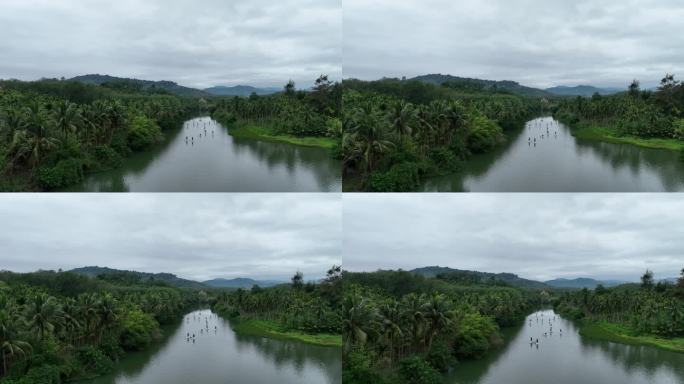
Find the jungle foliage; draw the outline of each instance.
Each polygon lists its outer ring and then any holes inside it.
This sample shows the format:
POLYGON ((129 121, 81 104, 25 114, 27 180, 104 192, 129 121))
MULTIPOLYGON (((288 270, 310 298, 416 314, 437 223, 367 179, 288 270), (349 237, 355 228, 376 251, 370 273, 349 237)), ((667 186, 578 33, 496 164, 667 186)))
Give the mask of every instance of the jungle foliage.
POLYGON ((441 372, 446 372, 455 366, 458 360, 479 358, 502 343, 499 327, 514 324, 522 319, 527 310, 537 303, 539 292, 514 288, 501 282, 479 282, 455 279, 447 275, 430 278, 404 271, 380 271, 372 273, 356 273, 344 272, 343 333, 344 338, 343 375, 345 383, 372 383, 388 381, 403 383, 441 383, 441 372))
POLYGON ((161 336, 160 325, 178 320, 185 310, 206 301, 206 293, 200 291, 182 290, 157 283, 143 283, 124 281, 115 276, 101 275, 97 279, 66 272, 43 271, 34 273, 20 274, 2 271, 0 275, 0 343, 2 358, 0 382, 4 384, 29 384, 60 383, 75 379, 91 377, 109 372, 125 352, 145 348, 161 336))
POLYGON ((463 161, 473 154, 489 152, 505 140, 504 129, 515 126, 531 115, 538 112, 541 105, 538 99, 522 97, 505 90, 486 88, 470 82, 448 82, 438 85, 412 80, 385 79, 369 82, 351 79, 343 82, 343 168, 346 189, 382 192, 393 191, 411 191, 417 188, 424 177, 453 172, 459 169, 463 161))
POLYGON ((0 81, 0 190, 53 190, 75 184, 82 180, 85 173, 120 166, 122 159, 135 151, 139 151, 163 140, 162 129, 175 127, 184 118, 197 111, 197 100, 175 96, 161 89, 143 89, 122 83, 104 83, 100 85, 90 85, 72 81, 44 80, 33 82, 14 81, 0 81))

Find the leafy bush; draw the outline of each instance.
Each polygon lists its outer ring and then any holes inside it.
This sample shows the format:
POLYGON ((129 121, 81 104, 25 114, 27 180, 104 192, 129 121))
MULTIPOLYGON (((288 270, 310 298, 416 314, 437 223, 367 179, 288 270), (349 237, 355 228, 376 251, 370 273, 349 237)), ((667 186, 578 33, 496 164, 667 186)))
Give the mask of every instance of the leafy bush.
POLYGON ((458 357, 465 358, 480 358, 491 348, 493 343, 499 339, 498 330, 498 326, 494 320, 490 317, 483 316, 477 313, 467 313, 458 322, 459 325, 455 340, 455 352, 458 357))
POLYGON ((83 180, 83 164, 81 160, 74 158, 75 159, 61 160, 54 166, 47 166, 39 168, 38 173, 38 181, 41 186, 49 190, 55 189, 75 184, 83 180))
POLYGON ((374 172, 371 176, 370 187, 373 192, 406 192, 414 190, 420 185, 420 181, 421 167, 416 163, 410 163, 395 164, 388 172, 374 172))
POLYGON ((146 148, 153 144, 160 142, 163 138, 161 129, 155 120, 142 116, 136 116, 132 121, 128 131, 127 142, 129 147, 134 150, 141 150, 146 148))
POLYGON ((461 163, 455 154, 451 150, 444 148, 438 148, 432 150, 429 155, 430 159, 435 166, 440 170, 453 172, 459 169, 461 165, 461 163))
POLYGON ((482 116, 477 116, 472 121, 472 125, 467 140, 467 148, 474 153, 483 153, 492 149, 503 141, 503 131, 494 121, 482 116))
POLYGON ((88 372, 94 372, 100 374, 109 373, 113 368, 113 363, 104 352, 93 346, 87 346, 78 350, 77 356, 79 361, 88 372))
POLYGON ((138 350, 148 346, 152 341, 155 334, 159 332, 159 326, 156 320, 150 315, 139 310, 132 310, 126 314, 126 316, 122 322, 121 344, 124 349, 134 350, 138 350))
POLYGON ((427 362, 418 356, 404 359, 399 362, 399 374, 405 383, 416 384, 437 384, 442 382, 440 373, 427 362))
POLYGON ((120 167, 123 161, 121 155, 111 147, 105 145, 94 148, 94 155, 101 167, 106 168, 113 168, 120 167))
POLYGON ((372 359, 367 354, 360 351, 352 351, 344 361, 344 368, 342 376, 342 382, 346 384, 381 384, 386 381, 376 372, 371 367, 371 363, 372 359))
POLYGON ((444 340, 440 340, 433 343, 426 357, 426 359, 430 364, 434 368, 441 372, 446 372, 457 363, 456 359, 453 355, 453 350, 444 340))

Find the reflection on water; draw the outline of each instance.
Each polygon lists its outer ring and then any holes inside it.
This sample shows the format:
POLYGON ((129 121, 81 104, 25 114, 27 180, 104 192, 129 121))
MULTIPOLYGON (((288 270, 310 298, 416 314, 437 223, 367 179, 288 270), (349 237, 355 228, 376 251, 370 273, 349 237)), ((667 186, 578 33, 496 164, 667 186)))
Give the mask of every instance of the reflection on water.
POLYGON ((545 383, 564 384, 587 383, 644 384, 672 384, 684 382, 684 355, 649 347, 631 346, 582 338, 574 324, 562 318, 549 309, 531 314, 520 328, 506 331, 507 344, 504 348, 482 360, 461 362, 449 376, 447 382, 454 384, 483 384, 506 383, 510 384, 545 383))
POLYGON ((161 384, 212 383, 308 383, 337 384, 341 383, 341 353, 339 349, 313 346, 301 343, 238 335, 233 332, 228 322, 209 310, 202 310, 187 314, 181 323, 174 327, 166 330, 170 335, 161 343, 152 349, 128 356, 118 365, 114 374, 83 382, 91 384, 118 384, 157 383, 161 384))
POLYGON ((528 122, 523 129, 509 133, 508 144, 490 153, 475 156, 465 164, 463 172, 427 180, 421 189, 425 191, 519 192, 633 192, 684 191, 684 162, 680 161, 678 153, 674 151, 649 149, 626 144, 615 144, 577 139, 573 137, 569 128, 551 118, 539 118, 528 122))
POLYGON ((212 119, 206 117, 189 120, 180 129, 167 133, 167 139, 164 144, 126 159, 122 168, 90 175, 79 185, 72 187, 66 191, 117 192, 287 192, 293 191, 306 192, 341 192, 341 166, 339 161, 331 159, 328 151, 320 148, 304 147, 282 143, 233 138, 225 128, 212 119))

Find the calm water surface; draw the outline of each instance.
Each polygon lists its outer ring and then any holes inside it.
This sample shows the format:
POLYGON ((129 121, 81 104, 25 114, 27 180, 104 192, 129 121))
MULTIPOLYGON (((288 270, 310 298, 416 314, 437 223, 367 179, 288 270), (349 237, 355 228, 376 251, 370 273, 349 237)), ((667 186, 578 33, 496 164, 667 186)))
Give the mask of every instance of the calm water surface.
POLYGON ((337 348, 329 348, 313 346, 301 343, 238 335, 231 330, 229 322, 208 310, 199 310, 186 315, 182 323, 166 331, 167 337, 162 344, 153 349, 126 356, 117 366, 115 373, 94 380, 79 382, 83 384, 223 384, 227 383, 284 384, 341 384, 341 350, 337 348), (188 339, 188 333, 196 337, 188 339))
POLYGON ((447 384, 521 384, 540 383, 563 384, 684 384, 684 355, 650 347, 632 346, 607 342, 590 340, 581 337, 573 323, 563 319, 550 310, 535 312, 528 316, 524 325, 519 328, 506 330, 507 345, 500 351, 482 360, 462 362, 448 377, 447 384))
POLYGON ((475 156, 466 163, 462 172, 446 176, 428 179, 422 186, 422 191, 513 192, 665 192, 684 191, 684 165, 678 152, 643 148, 626 144, 615 144, 575 139, 568 127, 548 117, 529 121, 523 129, 510 132, 507 144, 491 153, 475 156))
POLYGON ((89 175, 84 182, 65 190, 71 192, 337 192, 341 191, 341 163, 331 158, 328 150, 320 148, 296 146, 292 144, 235 138, 229 135, 227 129, 208 117, 186 121, 182 128, 166 133, 166 140, 164 144, 126 159, 122 168, 89 175))

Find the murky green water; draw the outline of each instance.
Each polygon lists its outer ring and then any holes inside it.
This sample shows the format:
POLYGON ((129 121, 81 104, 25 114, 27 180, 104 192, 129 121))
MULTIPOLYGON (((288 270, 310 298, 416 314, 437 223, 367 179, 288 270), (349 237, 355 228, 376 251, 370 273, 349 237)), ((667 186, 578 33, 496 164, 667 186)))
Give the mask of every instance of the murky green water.
POLYGON ((235 138, 229 135, 227 129, 208 117, 187 120, 181 128, 166 134, 167 139, 164 144, 126 159, 123 166, 117 169, 90 175, 81 184, 68 188, 66 192, 337 192, 341 191, 341 163, 331 158, 328 149, 305 147, 282 143, 235 138))
POLYGON ((684 384, 684 355, 651 347, 633 346, 585 339, 579 335, 578 330, 572 322, 562 319, 552 311, 546 310, 534 313, 527 317, 524 325, 518 328, 505 330, 505 335, 508 341, 503 349, 482 360, 461 362, 449 376, 446 382, 452 384, 527 384, 534 383, 569 384, 684 384))
POLYGON ((524 128, 510 133, 506 145, 491 153, 475 156, 464 165, 464 170, 459 173, 428 179, 420 189, 430 192, 464 191, 473 192, 667 192, 684 191, 684 163, 680 159, 679 153, 674 151, 649 149, 626 144, 614 144, 595 141, 579 140, 572 136, 569 128, 551 118, 539 118, 528 122, 524 128))
POLYGON ((341 349, 320 347, 297 342, 282 341, 258 337, 238 335, 231 330, 229 322, 208 310, 200 310, 187 314, 179 325, 166 330, 167 337, 162 343, 149 350, 128 355, 118 364, 114 373, 94 380, 78 382, 84 384, 222 384, 226 383, 285 384, 341 384, 341 349))

